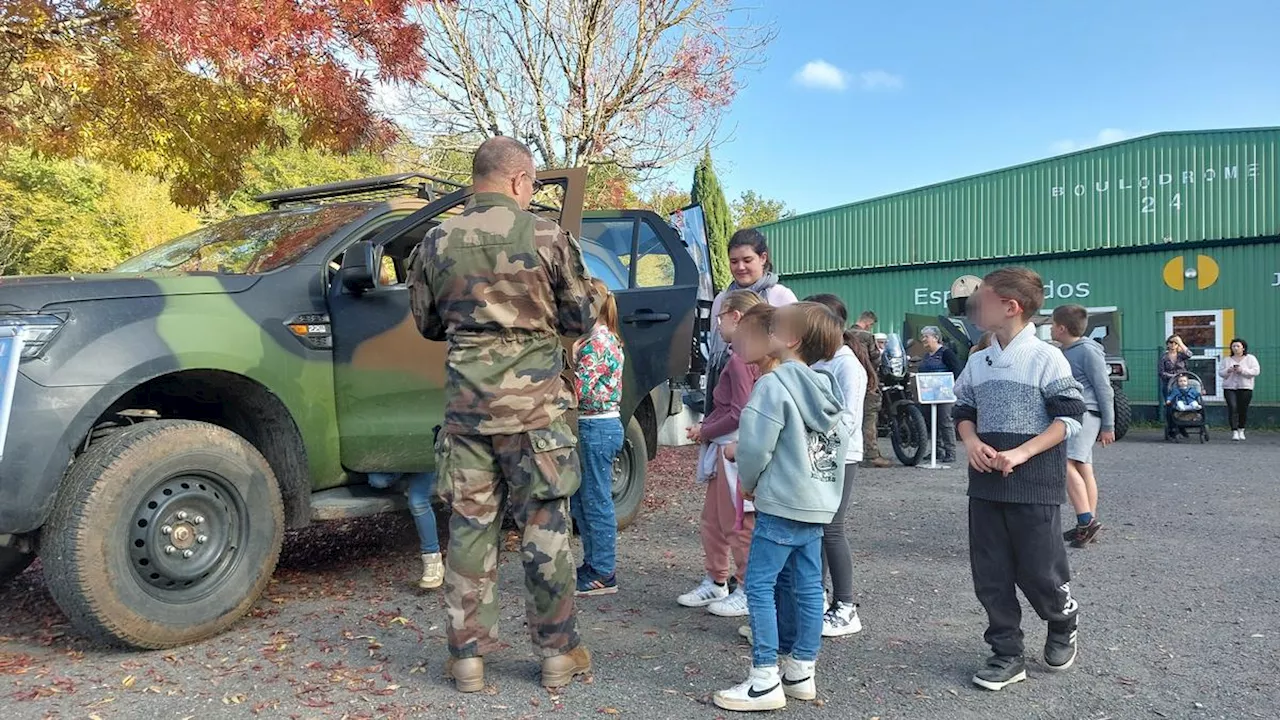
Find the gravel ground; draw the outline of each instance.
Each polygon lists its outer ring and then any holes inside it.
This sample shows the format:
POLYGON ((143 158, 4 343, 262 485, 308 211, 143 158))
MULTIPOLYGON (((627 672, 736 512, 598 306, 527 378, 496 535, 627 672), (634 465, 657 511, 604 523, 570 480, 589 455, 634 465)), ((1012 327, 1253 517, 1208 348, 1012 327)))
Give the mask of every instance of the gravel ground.
MULTIPOLYGON (((968 679, 985 656, 983 612, 973 596, 968 565, 963 469, 863 471, 850 520, 864 633, 824 644, 819 664, 819 702, 790 704, 786 718, 1277 718, 1280 712, 1280 579, 1273 553, 1279 539, 1280 486, 1274 480, 1280 435, 1259 433, 1244 444, 1225 443, 1220 431, 1209 445, 1164 445, 1155 432, 1144 431, 1097 454, 1105 529, 1098 544, 1072 554, 1073 592, 1082 603, 1081 656, 1072 672, 1052 676, 1033 661, 1029 681, 995 694, 973 688, 968 679)), ((508 553, 502 568, 503 630, 512 647, 490 658, 487 691, 470 697, 456 694, 441 676, 445 652, 440 598, 411 589, 417 546, 407 517, 310 528, 291 537, 275 579, 250 616, 219 638, 177 651, 134 653, 95 649, 76 637, 49 598, 36 567, 0 594, 0 689, 5 718, 248 717, 329 718, 432 716, 470 718, 576 717, 715 718, 726 715, 709 704, 709 692, 741 681, 749 664, 749 647, 737 639, 735 622, 676 607, 673 598, 700 578, 701 564, 697 527, 700 495, 691 484, 693 455, 689 449, 667 449, 650 468, 649 509, 620 541, 621 593, 580 602, 580 626, 597 659, 595 676, 552 696, 537 686, 537 667, 523 633, 519 567, 508 553)), ((1043 641, 1044 626, 1027 607, 1028 648, 1033 654, 1043 641)))

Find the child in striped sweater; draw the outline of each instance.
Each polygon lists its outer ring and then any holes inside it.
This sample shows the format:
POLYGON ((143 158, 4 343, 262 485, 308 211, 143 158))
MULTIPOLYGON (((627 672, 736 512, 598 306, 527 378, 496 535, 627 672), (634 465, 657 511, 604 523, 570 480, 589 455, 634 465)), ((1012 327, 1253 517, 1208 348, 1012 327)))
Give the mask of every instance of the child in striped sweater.
POLYGON ((1066 500, 1067 439, 1079 432, 1085 407, 1080 386, 1060 349, 1038 339, 1030 319, 1043 304, 1043 283, 1038 274, 1026 268, 1003 268, 987 275, 975 296, 977 324, 992 334, 991 346, 971 356, 956 383, 957 402, 952 412, 969 457, 969 530, 971 563, 976 594, 990 618, 985 638, 994 653, 972 679, 978 686, 994 691, 1026 679, 1020 603, 1015 589, 1020 587, 1039 616, 1050 624, 1043 659, 1050 670, 1066 670, 1076 657, 1077 600, 1070 593, 1070 568, 1061 537, 1060 505, 1066 500))

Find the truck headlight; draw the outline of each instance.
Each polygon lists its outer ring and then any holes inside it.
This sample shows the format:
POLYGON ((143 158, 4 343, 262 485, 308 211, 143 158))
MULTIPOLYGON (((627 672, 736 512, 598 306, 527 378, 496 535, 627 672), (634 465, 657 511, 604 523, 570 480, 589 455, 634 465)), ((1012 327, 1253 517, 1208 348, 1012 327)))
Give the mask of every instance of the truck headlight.
POLYGON ((21 359, 32 359, 40 356, 65 323, 65 316, 45 313, 5 313, 0 315, 0 326, 17 326, 23 328, 24 345, 21 359))

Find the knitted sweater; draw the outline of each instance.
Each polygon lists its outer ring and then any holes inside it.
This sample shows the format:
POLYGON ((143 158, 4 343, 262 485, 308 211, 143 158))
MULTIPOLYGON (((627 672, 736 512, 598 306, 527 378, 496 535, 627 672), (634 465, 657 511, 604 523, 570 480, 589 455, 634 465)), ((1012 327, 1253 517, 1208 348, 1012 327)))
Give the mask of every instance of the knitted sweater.
MULTIPOLYGON (((956 383, 953 416, 957 422, 967 420, 975 423, 979 440, 998 451, 1012 450, 1048 429, 1054 421, 1063 421, 1068 438, 1079 432, 1085 408, 1081 386, 1074 378, 1069 364, 1060 350, 1036 337, 1034 327, 1029 324, 1004 349, 994 339, 991 346, 971 356, 956 383)), ((1030 459, 1005 478, 1000 471, 980 472, 970 467, 968 496, 976 498, 1005 503, 1059 505, 1066 501, 1066 446, 1064 442, 1030 459)))

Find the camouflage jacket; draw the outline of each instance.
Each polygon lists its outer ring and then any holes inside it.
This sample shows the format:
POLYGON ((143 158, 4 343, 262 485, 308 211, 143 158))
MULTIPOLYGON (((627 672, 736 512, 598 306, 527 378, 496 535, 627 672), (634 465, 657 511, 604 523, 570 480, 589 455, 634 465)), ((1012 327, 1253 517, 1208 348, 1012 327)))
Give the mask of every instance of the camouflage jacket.
POLYGON ((574 391, 563 379, 565 351, 560 336, 578 337, 592 329, 603 299, 595 297, 578 242, 557 224, 520 209, 509 196, 478 192, 460 215, 444 221, 429 232, 410 257, 408 279, 411 307, 419 330, 427 339, 448 341, 445 429, 453 434, 506 435, 544 428, 577 405, 574 391))

